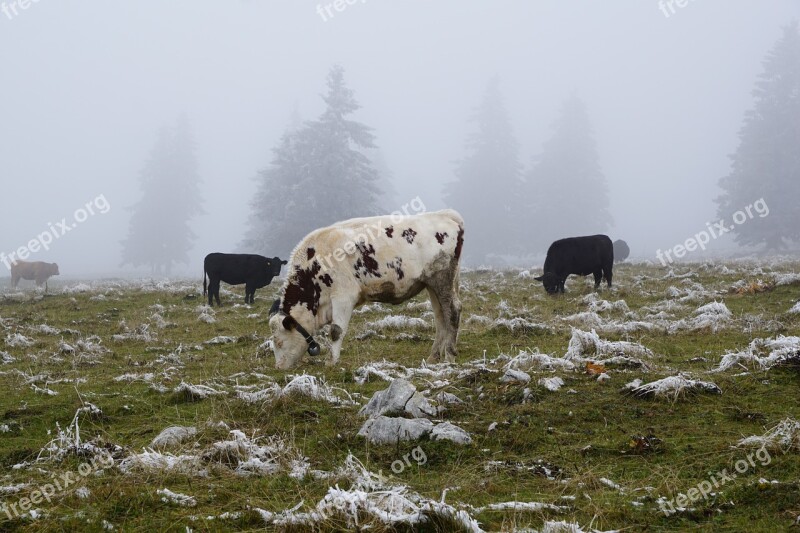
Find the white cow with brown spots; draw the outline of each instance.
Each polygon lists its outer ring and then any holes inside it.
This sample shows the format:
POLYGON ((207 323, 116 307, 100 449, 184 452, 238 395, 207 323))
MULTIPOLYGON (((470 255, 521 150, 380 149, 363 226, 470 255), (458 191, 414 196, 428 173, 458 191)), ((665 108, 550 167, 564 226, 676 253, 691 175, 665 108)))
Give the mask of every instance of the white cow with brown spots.
POLYGON ((456 211, 445 210, 410 216, 391 215, 347 220, 312 232, 303 239, 293 251, 288 269, 288 275, 270 321, 277 368, 288 369, 299 364, 304 352, 318 356, 320 348, 312 336, 324 325, 331 324, 331 356, 327 363, 332 365, 338 362, 342 345, 354 308, 367 302, 402 303, 426 289, 430 297, 436 321, 436 336, 429 359, 432 363, 444 359, 454 362, 461 309, 459 297, 459 264, 464 238, 464 221, 456 211))

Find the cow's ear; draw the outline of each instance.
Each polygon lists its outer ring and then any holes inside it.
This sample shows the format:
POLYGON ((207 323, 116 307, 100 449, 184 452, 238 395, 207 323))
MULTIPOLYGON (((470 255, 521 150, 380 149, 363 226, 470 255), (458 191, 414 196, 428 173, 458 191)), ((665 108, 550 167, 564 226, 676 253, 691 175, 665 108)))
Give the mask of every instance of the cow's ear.
POLYGON ((282 259, 281 264, 284 265, 288 264, 288 260, 283 260, 282 259))
POLYGON ((295 320, 290 316, 286 316, 282 322, 283 326, 286 330, 291 330, 293 329, 295 324, 296 324, 295 320))
POLYGON ((544 277, 545 276, 541 276, 539 277, 535 277, 534 280, 539 281, 543 281, 544 277))

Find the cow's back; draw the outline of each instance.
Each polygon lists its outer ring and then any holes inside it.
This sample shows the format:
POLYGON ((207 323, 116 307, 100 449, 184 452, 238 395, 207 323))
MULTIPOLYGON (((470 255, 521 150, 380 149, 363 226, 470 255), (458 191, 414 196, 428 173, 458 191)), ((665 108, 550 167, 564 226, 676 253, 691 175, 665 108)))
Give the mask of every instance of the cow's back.
POLYGON ((558 240, 552 243, 548 250, 543 271, 557 273, 566 272, 583 275, 587 275, 597 270, 597 266, 604 266, 613 261, 613 243, 607 235, 595 235, 582 237, 573 237, 558 240))
POLYGON ((440 270, 457 268, 463 242, 464 221, 456 211, 444 210, 426 214, 401 217, 386 216, 350 219, 311 232, 300 242, 291 255, 289 273, 283 289, 282 310, 288 314, 297 303, 304 304, 315 314, 323 293, 357 293, 360 301, 381 301, 397 303, 413 296, 440 270))

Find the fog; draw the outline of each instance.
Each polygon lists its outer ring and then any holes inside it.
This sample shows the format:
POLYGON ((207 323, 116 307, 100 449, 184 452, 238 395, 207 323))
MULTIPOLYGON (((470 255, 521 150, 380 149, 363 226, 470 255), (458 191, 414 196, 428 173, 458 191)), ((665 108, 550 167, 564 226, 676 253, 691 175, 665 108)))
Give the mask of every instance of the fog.
MULTIPOLYGON (((655 260, 655 249, 670 247, 703 229, 715 217, 718 180, 728 173, 745 112, 753 105, 752 90, 766 53, 781 36, 781 27, 800 16, 800 1, 694 0, 666 16, 656 0, 581 1, 359 0, 328 17, 324 1, 229 1, 191 0, 116 2, 38 0, 24 9, 8 0, 17 9, 0 11, 0 66, 3 78, 0 147, 2 194, 0 252, 11 253, 65 217, 95 201, 95 213, 30 259, 59 262, 62 277, 148 274, 121 265, 119 241, 126 236, 132 207, 141 195, 138 178, 161 128, 183 114, 189 118, 196 143, 204 213, 191 223, 197 239, 188 264, 177 267, 176 272, 201 278, 203 255, 215 251, 235 251, 243 238, 257 171, 267 166, 295 108, 303 119, 314 119, 324 108, 325 77, 333 64, 343 65, 347 83, 362 106, 354 118, 374 128, 379 148, 394 178, 396 209, 419 195, 429 210, 443 207, 442 186, 453 179, 454 162, 464 155, 464 142, 474 126, 468 120, 491 78, 497 75, 526 169, 541 150, 565 97, 578 95, 590 114, 615 224, 608 234, 628 241, 634 257, 655 260), (101 213, 99 197, 110 207, 101 213)), ((723 237, 710 248, 721 252, 732 244, 723 237)))

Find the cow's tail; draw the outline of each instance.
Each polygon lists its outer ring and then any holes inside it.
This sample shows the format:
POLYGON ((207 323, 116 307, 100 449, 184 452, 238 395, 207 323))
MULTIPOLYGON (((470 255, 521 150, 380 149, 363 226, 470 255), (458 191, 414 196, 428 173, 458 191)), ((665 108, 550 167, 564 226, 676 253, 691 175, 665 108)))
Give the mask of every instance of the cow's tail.
POLYGON ((207 273, 204 267, 203 286, 203 296, 206 296, 207 294, 207 273))

